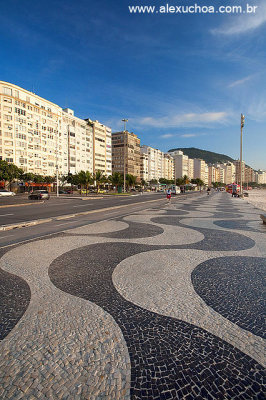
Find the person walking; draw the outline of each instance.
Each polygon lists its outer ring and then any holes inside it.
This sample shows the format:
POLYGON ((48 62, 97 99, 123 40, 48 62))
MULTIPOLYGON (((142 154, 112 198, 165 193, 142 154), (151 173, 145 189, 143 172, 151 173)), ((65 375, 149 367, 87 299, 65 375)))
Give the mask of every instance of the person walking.
POLYGON ((166 192, 168 203, 170 203, 171 199, 171 189, 167 189, 167 192, 166 192))

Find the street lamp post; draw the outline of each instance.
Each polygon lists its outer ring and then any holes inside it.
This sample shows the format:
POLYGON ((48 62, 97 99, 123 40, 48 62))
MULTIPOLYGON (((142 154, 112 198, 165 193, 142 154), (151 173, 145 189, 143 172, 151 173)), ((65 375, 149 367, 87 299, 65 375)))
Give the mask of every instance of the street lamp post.
POLYGON ((245 119, 245 117, 242 113, 241 115, 241 128, 240 145, 240 196, 243 197, 243 188, 242 190, 243 182, 243 173, 242 156, 242 135, 245 119))
POLYGON ((126 191, 126 124, 128 121, 128 119, 122 119, 122 122, 124 122, 124 194, 126 191))
POLYGON ((59 115, 58 117, 57 132, 56 149, 56 196, 59 197, 59 178, 58 161, 58 147, 59 143, 58 145, 59 135, 59 115))

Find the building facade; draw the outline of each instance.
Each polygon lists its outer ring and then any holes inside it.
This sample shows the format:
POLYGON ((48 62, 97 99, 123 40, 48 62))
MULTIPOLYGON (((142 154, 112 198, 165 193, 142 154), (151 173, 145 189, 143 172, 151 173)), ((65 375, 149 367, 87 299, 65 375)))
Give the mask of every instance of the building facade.
POLYGON ((119 172, 124 175, 124 168, 126 174, 130 174, 137 177, 137 182, 139 183, 141 179, 140 143, 140 139, 133 132, 124 131, 120 132, 116 132, 112 133, 112 167, 113 171, 119 172))
POLYGON ((187 177, 189 174, 189 160, 188 156, 184 155, 182 151, 181 150, 177 150, 173 152, 169 152, 169 153, 172 157, 173 158, 175 175, 175 179, 179 178, 183 178, 186 174, 187 177))
POLYGON ((82 170, 92 172, 99 170, 106 175, 111 175, 112 169, 111 129, 96 121, 84 120, 76 117, 71 109, 63 109, 59 106, 35 94, 17 86, 0 80, 0 158, 16 165, 25 171, 36 174, 54 176, 58 167, 59 175, 74 174, 82 170))
POLYGON ((62 171, 63 175, 67 175, 69 173, 74 174, 82 170, 93 173, 93 128, 85 121, 74 116, 74 111, 68 108, 62 111, 62 121, 61 125, 62 137, 62 171))
POLYGON ((204 183, 208 185, 209 177, 209 172, 208 167, 204 160, 200 159, 194 159, 194 179, 198 178, 202 180, 204 183))
POLYGON ((17 86, 6 82, 0 81, 0 157, 8 162, 13 163, 24 170, 24 171, 43 175, 55 175, 57 165, 60 174, 62 172, 63 156, 61 127, 62 115, 62 109, 57 105, 40 97, 35 94, 17 86))

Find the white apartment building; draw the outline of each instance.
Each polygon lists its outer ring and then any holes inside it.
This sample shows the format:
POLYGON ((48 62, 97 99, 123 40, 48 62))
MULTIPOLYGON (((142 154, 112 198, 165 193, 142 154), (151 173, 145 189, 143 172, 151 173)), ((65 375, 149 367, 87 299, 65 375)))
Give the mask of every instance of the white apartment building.
POLYGON ((61 125, 62 137, 62 156, 63 160, 62 171, 63 175, 70 173, 74 174, 82 170, 93 173, 93 128, 85 121, 74 116, 74 111, 68 108, 62 111, 62 121, 61 125))
POLYGON ((164 157, 163 164, 164 164, 163 169, 163 175, 162 177, 169 180, 173 180, 174 178, 174 161, 172 157, 168 153, 164 153, 164 157))
POLYGON ((141 177, 146 181, 157 180, 158 182, 160 178, 163 178, 171 180, 174 179, 174 162, 172 157, 169 153, 165 153, 157 149, 153 148, 149 146, 143 145, 141 148, 141 177))
POLYGON ((184 177, 184 175, 189 176, 189 160, 188 156, 184 155, 182 151, 180 150, 175 150, 177 151, 169 152, 169 154, 173 157, 174 163, 175 175, 175 179, 184 177))
POLYGON ((256 182, 260 184, 266 184, 266 171, 260 170, 258 170, 256 174, 256 182))
POLYGON ((188 158, 188 177, 189 179, 193 179, 194 177, 194 159, 192 159, 188 158))
POLYGON ((108 176, 112 174, 112 133, 110 128, 102 124, 98 121, 93 121, 90 119, 86 119, 87 124, 92 127, 93 131, 93 173, 100 171, 105 175, 108 176))
POLYGON ((159 181, 158 180, 163 177, 164 159, 164 153, 161 151, 157 149, 153 148, 149 146, 144 145, 142 146, 141 147, 141 154, 146 153, 148 156, 148 181, 155 180, 159 181))
POLYGON ((195 179, 198 178, 202 180, 205 184, 208 184, 209 176, 208 171, 208 167, 204 160, 198 159, 194 159, 194 177, 195 179))
POLYGON ((58 165, 59 173, 62 173, 62 146, 61 123, 62 109, 57 105, 40 97, 35 94, 17 86, 6 82, 0 81, 0 156, 2 159, 15 164, 26 172, 30 172, 45 175, 54 175, 56 171, 56 165, 58 165))
POLYGON ((213 165, 209 165, 208 168, 208 186, 211 186, 212 182, 218 182, 218 168, 213 165))
POLYGON ((141 151, 143 150, 141 148, 140 159, 140 178, 142 179, 146 182, 148 182, 149 178, 149 157, 147 153, 141 151))
POLYGON ((63 109, 57 105, 29 91, 7 82, 0 81, 0 159, 13 163, 25 171, 37 174, 55 176, 57 167, 60 175, 70 173, 74 174, 82 170, 93 172, 99 170, 108 176, 112 173, 112 154, 111 129, 96 121, 86 120, 75 117, 72 109, 63 109))

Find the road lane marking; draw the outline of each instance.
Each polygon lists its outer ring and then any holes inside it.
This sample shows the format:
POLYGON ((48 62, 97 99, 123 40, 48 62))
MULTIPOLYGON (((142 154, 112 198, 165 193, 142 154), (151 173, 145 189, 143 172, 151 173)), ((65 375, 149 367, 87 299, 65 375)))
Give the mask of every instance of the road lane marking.
POLYGON ((7 238, 7 237, 16 236, 12 234, 13 235, 8 235, 0 237, 0 239, 7 238))
POLYGON ((84 205, 79 205, 73 206, 73 208, 82 207, 84 207, 92 205, 93 204, 82 204, 84 205))
POLYGON ((9 214, 11 213, 7 214, 1 214, 0 216, 11 216, 15 214, 9 214))
POLYGON ((73 222, 73 220, 71 221, 59 224, 54 225, 57 226, 59 226, 72 223, 75 222, 79 222, 74 220, 73 222))

